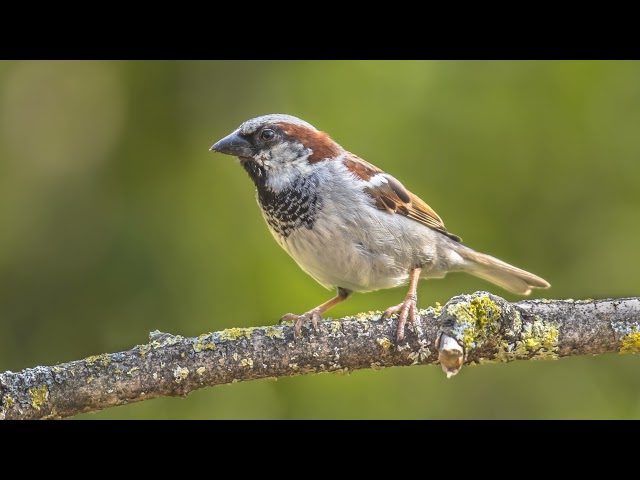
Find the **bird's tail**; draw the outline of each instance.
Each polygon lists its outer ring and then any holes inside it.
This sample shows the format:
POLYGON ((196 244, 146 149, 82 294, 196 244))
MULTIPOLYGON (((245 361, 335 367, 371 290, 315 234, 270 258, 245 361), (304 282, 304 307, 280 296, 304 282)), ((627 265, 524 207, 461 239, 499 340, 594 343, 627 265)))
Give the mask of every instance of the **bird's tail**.
POLYGON ((484 279, 497 285, 510 292, 521 295, 528 295, 532 288, 546 288, 551 287, 549 283, 540 277, 511 265, 496 258, 476 251, 457 242, 454 248, 456 252, 465 260, 463 270, 476 276, 484 279))

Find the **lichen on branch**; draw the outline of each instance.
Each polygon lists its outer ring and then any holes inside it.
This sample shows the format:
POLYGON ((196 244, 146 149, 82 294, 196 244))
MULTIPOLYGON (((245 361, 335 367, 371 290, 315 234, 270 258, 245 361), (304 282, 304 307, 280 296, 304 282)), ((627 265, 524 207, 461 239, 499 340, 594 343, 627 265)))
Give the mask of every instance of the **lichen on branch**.
POLYGON ((162 396, 184 396, 199 388, 250 380, 317 373, 343 373, 358 369, 435 364, 439 364, 449 377, 457 374, 463 365, 469 365, 533 359, 554 359, 565 356, 640 352, 640 297, 594 300, 530 300, 512 303, 484 291, 454 297, 445 305, 421 310, 415 325, 408 325, 404 342, 395 344, 397 316, 380 321, 381 312, 371 312, 320 322, 317 332, 307 324, 298 340, 294 339, 292 325, 288 324, 249 328, 233 328, 189 338, 156 331, 150 334, 149 342, 124 352, 106 353, 62 364, 29 368, 17 373, 9 371, 0 374, 0 419, 27 419, 60 418, 162 396))

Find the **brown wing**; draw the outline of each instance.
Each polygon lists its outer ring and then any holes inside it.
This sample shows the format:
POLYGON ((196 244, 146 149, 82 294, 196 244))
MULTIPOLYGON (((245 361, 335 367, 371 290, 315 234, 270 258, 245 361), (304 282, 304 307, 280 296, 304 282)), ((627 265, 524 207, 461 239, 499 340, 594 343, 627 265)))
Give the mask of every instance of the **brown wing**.
POLYGON ((346 168, 356 176, 362 179, 366 184, 364 191, 373 198, 378 209, 385 210, 391 214, 400 214, 412 219, 424 225, 439 231, 456 241, 461 241, 460 237, 448 232, 442 220, 430 206, 403 186, 397 179, 357 156, 349 153, 344 161, 346 168))

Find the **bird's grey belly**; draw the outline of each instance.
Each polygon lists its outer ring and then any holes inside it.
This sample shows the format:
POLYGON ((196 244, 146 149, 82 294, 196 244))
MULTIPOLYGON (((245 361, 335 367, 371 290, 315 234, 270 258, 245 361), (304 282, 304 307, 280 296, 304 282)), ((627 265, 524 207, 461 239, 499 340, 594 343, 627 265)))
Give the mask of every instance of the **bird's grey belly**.
POLYGON ((337 286, 360 292, 396 287, 407 282, 410 270, 417 262, 415 256, 411 252, 422 251, 422 245, 412 249, 406 247, 406 232, 400 230, 393 233, 378 231, 374 228, 356 228, 346 225, 337 225, 320 217, 312 229, 298 228, 285 238, 279 235, 272 229, 274 236, 280 245, 289 253, 302 269, 326 287, 337 286))

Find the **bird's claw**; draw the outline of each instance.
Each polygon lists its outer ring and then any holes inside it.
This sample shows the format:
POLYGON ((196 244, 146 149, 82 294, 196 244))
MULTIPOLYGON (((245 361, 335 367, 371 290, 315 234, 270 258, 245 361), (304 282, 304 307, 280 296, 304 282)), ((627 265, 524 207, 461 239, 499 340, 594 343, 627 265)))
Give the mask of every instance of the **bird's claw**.
POLYGON ((399 313, 397 332, 396 338, 398 343, 402 342, 404 338, 404 329, 407 319, 415 326, 417 317, 417 296, 413 294, 409 293, 403 302, 397 305, 387 308, 383 313, 380 318, 382 320, 389 318, 394 314, 399 313))
POLYGON ((318 322, 322 320, 322 314, 318 308, 309 311, 301 315, 298 315, 290 313, 283 315, 280 319, 279 323, 286 321, 294 321, 294 338, 298 338, 300 335, 301 329, 304 323, 310 320, 315 331, 319 330, 318 329, 318 322))

